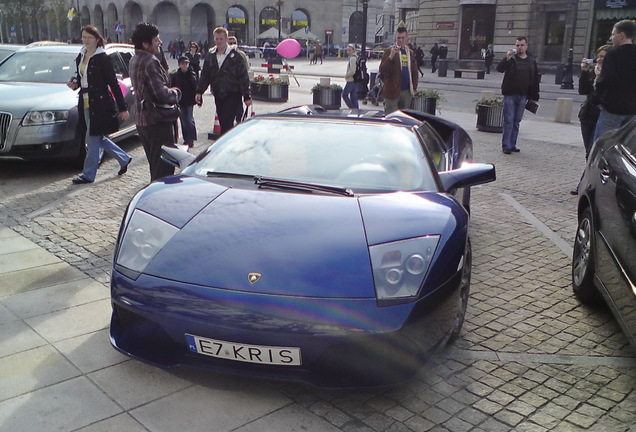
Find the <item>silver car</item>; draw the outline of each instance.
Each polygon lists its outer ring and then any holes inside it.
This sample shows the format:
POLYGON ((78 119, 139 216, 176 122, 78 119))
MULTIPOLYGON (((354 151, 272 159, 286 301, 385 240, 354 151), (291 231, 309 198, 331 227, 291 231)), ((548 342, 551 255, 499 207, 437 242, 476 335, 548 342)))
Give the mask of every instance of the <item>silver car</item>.
MULTIPOLYGON (((66 84, 76 72, 75 60, 82 45, 33 44, 16 51, 0 64, 0 159, 28 160, 57 159, 68 159, 81 166, 85 157, 85 132, 79 123, 77 106, 79 93, 68 88, 66 84)), ((136 118, 134 99, 127 65, 134 54, 134 47, 126 44, 109 44, 104 48, 110 57, 116 74, 126 87, 125 96, 130 112, 129 120, 120 124, 121 130, 109 136, 112 140, 117 141, 136 134, 135 122, 136 118)))

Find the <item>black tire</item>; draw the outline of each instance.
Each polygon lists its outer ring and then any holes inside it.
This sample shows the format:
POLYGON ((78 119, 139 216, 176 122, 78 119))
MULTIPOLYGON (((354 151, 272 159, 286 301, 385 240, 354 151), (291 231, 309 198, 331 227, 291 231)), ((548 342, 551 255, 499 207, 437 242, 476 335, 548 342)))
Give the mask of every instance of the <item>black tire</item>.
POLYGON ((602 300, 601 296, 594 284, 595 266, 594 229, 591 210, 588 207, 581 215, 574 242, 572 262, 572 285, 574 293, 578 300, 587 305, 598 305, 602 300))
POLYGON ((447 341, 447 344, 452 343, 459 338, 460 334, 465 318, 468 302, 470 295, 470 288, 472 265, 472 251, 470 239, 467 240, 467 241, 464 259, 464 264, 462 270, 462 276, 461 280, 459 302, 456 316, 453 322, 453 327, 447 341))

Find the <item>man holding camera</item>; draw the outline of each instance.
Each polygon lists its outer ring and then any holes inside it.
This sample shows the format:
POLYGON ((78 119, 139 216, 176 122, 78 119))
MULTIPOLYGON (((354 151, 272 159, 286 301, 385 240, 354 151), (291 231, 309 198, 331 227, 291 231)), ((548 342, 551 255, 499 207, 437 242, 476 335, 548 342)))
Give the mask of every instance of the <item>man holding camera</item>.
POLYGON ((504 99, 503 115, 504 119, 502 141, 502 150, 505 155, 521 151, 516 147, 520 124, 528 100, 539 101, 539 78, 536 60, 527 50, 528 46, 526 37, 521 36, 516 39, 515 48, 508 51, 506 55, 497 66, 497 71, 504 73, 501 89, 504 99))
POLYGON ((385 51, 380 62, 379 71, 382 76, 383 86, 383 91, 385 113, 388 114, 399 109, 409 109, 411 104, 412 96, 417 88, 418 80, 418 70, 415 56, 412 50, 407 46, 408 36, 407 29, 401 22, 396 31, 396 44, 385 51))
POLYGON ((596 82, 596 92, 600 102, 601 109, 594 134, 594 142, 605 132, 619 128, 636 116, 636 66, 636 46, 632 44, 636 33, 636 23, 629 20, 622 20, 614 25, 611 36, 612 48, 608 50, 603 62, 601 73, 596 82))

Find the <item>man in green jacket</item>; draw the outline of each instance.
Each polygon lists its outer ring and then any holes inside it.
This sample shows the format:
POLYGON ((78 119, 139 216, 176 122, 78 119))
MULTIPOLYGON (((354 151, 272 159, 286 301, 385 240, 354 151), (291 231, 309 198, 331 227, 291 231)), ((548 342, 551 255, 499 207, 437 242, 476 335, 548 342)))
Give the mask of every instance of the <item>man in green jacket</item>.
POLYGON ((203 101, 203 96, 209 85, 215 98, 216 112, 218 117, 222 136, 233 127, 237 112, 242 110, 242 103, 248 106, 252 104, 247 66, 243 57, 233 46, 228 44, 228 30, 222 27, 217 27, 213 33, 216 46, 211 49, 204 63, 195 97, 197 104, 201 105, 203 101))

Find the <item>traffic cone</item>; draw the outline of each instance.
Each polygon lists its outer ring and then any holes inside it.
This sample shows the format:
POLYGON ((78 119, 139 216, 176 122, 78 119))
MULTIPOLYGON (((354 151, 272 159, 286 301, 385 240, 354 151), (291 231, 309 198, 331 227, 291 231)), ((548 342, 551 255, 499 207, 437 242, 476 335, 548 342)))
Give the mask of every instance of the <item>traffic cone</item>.
POLYGON ((212 132, 208 133, 208 139, 213 140, 215 140, 219 138, 221 133, 220 124, 218 116, 215 116, 214 124, 212 132))

